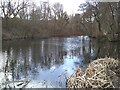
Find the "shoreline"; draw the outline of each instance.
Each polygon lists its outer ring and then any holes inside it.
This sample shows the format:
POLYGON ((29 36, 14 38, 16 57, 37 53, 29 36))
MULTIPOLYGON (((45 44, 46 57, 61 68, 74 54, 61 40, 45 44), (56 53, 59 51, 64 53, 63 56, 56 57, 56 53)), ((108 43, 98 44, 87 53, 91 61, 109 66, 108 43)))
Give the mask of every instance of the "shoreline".
POLYGON ((79 33, 75 33, 65 34, 67 33, 63 34, 61 34, 57 35, 59 34, 54 34, 46 36, 33 36, 35 37, 31 36, 27 37, 28 36, 24 37, 20 37, 8 38, 2 38, 2 41, 6 41, 17 40, 21 40, 32 39, 30 40, 35 39, 46 39, 51 38, 58 37, 62 38, 60 37, 68 37, 81 36, 87 36, 85 35, 81 35, 80 32, 79 33))

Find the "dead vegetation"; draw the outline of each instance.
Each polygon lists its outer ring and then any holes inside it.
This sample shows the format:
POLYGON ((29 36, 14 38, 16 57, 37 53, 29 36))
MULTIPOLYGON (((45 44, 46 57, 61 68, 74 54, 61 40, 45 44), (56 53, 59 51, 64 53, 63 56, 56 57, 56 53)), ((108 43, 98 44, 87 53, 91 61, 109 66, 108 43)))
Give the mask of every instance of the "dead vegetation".
POLYGON ((117 83, 117 81, 115 81, 118 77, 117 78, 117 74, 116 72, 118 71, 119 61, 112 58, 106 58, 108 57, 104 58, 103 58, 95 60, 89 64, 88 68, 84 71, 81 70, 81 68, 78 68, 72 76, 68 78, 66 84, 67 84, 67 88, 116 88, 114 81, 115 82, 117 83))

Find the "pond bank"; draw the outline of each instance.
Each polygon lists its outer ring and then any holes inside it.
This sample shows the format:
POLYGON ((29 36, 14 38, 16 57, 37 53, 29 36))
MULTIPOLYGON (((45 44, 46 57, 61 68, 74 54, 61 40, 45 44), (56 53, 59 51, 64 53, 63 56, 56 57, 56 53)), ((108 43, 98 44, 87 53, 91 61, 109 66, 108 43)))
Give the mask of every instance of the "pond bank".
POLYGON ((2 40, 6 41, 11 40, 15 40, 24 39, 22 40, 27 39, 43 39, 55 37, 66 37, 77 36, 81 36, 81 33, 79 32, 63 32, 65 33, 57 34, 43 35, 35 36, 29 35, 31 36, 18 36, 4 35, 3 33, 3 37, 2 40))
MULTIPOLYGON (((81 35, 81 33, 79 32, 71 32, 73 33, 69 32, 71 33, 57 34, 47 35, 49 36, 45 35, 47 36, 39 36, 33 37, 33 36, 19 37, 14 37, 14 36, 10 38, 11 37, 2 38, 3 41, 7 41, 16 40, 23 40, 32 39, 30 40, 39 39, 45 39, 57 37, 68 37, 81 36, 87 36, 87 35, 81 35)), ((89 36, 88 36, 89 38, 94 39, 95 39, 100 42, 106 42, 106 41, 115 43, 116 42, 120 42, 120 40, 110 40, 106 37, 108 36, 104 36, 97 38, 99 37, 89 36)))

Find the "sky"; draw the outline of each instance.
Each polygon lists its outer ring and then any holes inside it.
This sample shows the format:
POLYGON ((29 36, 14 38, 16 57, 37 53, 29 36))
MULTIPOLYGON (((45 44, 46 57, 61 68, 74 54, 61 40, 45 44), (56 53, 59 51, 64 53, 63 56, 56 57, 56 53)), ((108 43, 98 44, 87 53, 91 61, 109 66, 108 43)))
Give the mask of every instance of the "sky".
POLYGON ((37 3, 41 1, 50 1, 48 2, 52 5, 56 2, 58 2, 62 4, 63 4, 64 10, 65 12, 66 10, 69 15, 74 14, 79 12, 77 10, 80 8, 78 6, 82 3, 86 2, 84 1, 86 0, 33 0, 37 3))
MULTIPOLYGON (((45 1, 49 1, 50 5, 53 5, 54 3, 59 2, 60 4, 63 4, 63 7, 65 12, 66 11, 68 15, 71 15, 76 13, 79 13, 80 11, 78 11, 79 7, 80 4, 85 2, 85 0, 30 0, 31 1, 34 2, 36 5, 40 5, 40 3, 45 1)), ((13 1, 22 1, 22 0, 13 0, 13 1)), ((3 13, 0 11, 0 16, 3 13)), ((27 1, 27 0, 26 1, 27 1)), ((29 1, 29 0, 28 0, 29 1)))

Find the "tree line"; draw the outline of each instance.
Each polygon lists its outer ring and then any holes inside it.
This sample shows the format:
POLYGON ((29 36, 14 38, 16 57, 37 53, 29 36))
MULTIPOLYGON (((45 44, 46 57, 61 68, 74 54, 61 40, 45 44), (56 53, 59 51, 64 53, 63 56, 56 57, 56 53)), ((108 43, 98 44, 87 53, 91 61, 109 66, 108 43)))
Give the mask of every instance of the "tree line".
POLYGON ((104 36, 108 38, 110 40, 116 40, 118 39, 119 31, 118 23, 119 17, 118 19, 119 9, 119 3, 117 2, 87 2, 79 6, 81 8, 79 9, 83 11, 83 14, 78 17, 80 17, 79 22, 82 26, 80 27, 84 28, 80 30, 82 30, 88 35, 95 37, 96 37, 100 38, 104 36))
POLYGON ((67 12, 64 11, 63 6, 63 5, 57 2, 50 6, 49 2, 42 2, 39 6, 37 5, 33 2, 30 3, 26 1, 25 0, 16 2, 12 0, 4 0, 2 1, 1 2, 1 8, 3 15, 2 13, 3 19, 3 39, 6 38, 4 39, 11 38, 9 39, 16 38, 22 38, 33 37, 31 38, 38 37, 42 37, 57 36, 66 35, 68 33, 69 36, 69 32, 73 33, 74 31, 68 29, 71 27, 70 24, 70 19, 67 13, 67 12))
POLYGON ((42 37, 57 36, 76 35, 86 35, 94 37, 100 38, 104 36, 108 38, 109 39, 118 37, 119 30, 118 27, 118 14, 119 8, 118 10, 119 5, 118 2, 86 2, 78 6, 79 11, 82 11, 82 13, 73 15, 68 15, 67 12, 64 11, 63 5, 57 2, 52 5, 49 4, 49 2, 41 2, 40 5, 36 5, 34 2, 30 2, 25 0, 21 1, 16 1, 16 2, 12 0, 2 0, 1 3, 2 18, 3 26, 3 38, 22 38, 33 37, 31 38, 38 37, 42 37))

